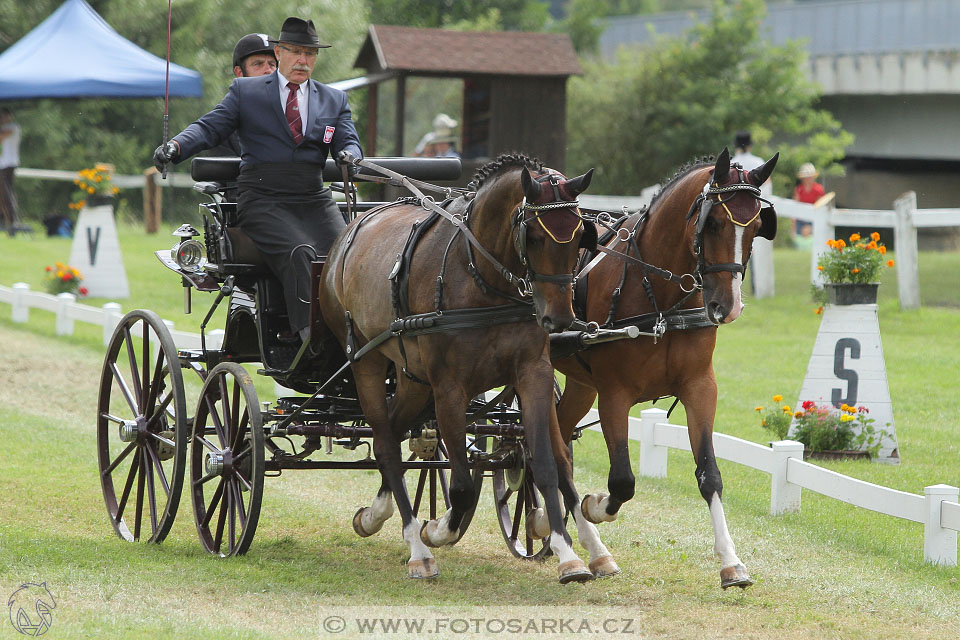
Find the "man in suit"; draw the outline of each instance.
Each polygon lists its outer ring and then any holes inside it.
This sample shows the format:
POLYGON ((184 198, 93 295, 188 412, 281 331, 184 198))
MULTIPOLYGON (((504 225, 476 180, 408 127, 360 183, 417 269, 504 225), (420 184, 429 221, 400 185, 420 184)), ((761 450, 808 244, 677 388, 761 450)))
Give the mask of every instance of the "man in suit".
MULTIPOLYGON (((235 46, 232 60, 234 77, 252 77, 271 74, 277 69, 277 61, 268 35, 261 33, 252 33, 242 37, 235 46)), ((241 157, 241 152, 238 133, 234 131, 224 142, 210 150, 207 156, 220 157, 241 157)))
POLYGON ((360 159, 362 152, 345 93, 310 79, 319 49, 331 46, 320 43, 313 21, 292 17, 285 19, 278 39, 272 41, 278 66, 272 75, 236 78, 221 103, 156 150, 153 159, 159 170, 168 162, 178 162, 224 141, 234 131, 238 131, 242 150, 237 200, 239 225, 253 241, 282 283, 291 327, 305 339, 309 326, 310 263, 317 255, 325 256, 334 239, 346 224, 322 179, 322 170, 329 153, 342 163, 351 155, 360 159))

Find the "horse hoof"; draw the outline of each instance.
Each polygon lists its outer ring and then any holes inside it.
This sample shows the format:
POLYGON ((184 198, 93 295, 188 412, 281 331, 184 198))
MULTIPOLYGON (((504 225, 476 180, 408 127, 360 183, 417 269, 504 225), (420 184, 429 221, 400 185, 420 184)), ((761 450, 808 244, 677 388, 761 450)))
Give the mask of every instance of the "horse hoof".
POLYGON ((542 507, 538 507, 528 512, 526 518, 526 532, 529 537, 536 540, 541 540, 550 535, 550 527, 548 518, 545 511, 542 507))
POLYGON ((412 579, 429 579, 438 577, 440 574, 437 564, 433 557, 416 560, 412 560, 408 561, 408 577, 412 579))
POLYGON ((617 514, 608 514, 605 509, 601 508, 601 503, 610 496, 605 493, 599 493, 595 494, 588 494, 582 499, 580 507, 582 515, 590 522, 594 524, 599 524, 603 522, 611 522, 616 519, 617 514))
POLYGON ((422 524, 420 531, 420 538, 423 543, 427 546, 432 548, 436 548, 440 545, 435 544, 431 539, 428 533, 427 527, 434 521, 427 520, 422 524))
POLYGON ((562 584, 573 582, 583 583, 594 579, 593 573, 585 566, 581 560, 575 559, 560 564, 558 569, 559 575, 559 582, 562 584))
POLYGON ((589 563, 589 568, 595 578, 601 578, 610 577, 621 573, 621 570, 613 559, 611 555, 607 555, 596 558, 589 563))
POLYGON ((745 589, 754 583, 743 564, 738 564, 733 566, 722 569, 720 573, 721 579, 721 588, 725 590, 730 587, 736 586, 745 589))
POLYGON ((362 514, 369 507, 361 507, 355 514, 352 522, 354 531, 361 537, 368 537, 373 535, 379 531, 382 527, 382 521, 373 531, 366 531, 363 526, 362 521, 362 514))

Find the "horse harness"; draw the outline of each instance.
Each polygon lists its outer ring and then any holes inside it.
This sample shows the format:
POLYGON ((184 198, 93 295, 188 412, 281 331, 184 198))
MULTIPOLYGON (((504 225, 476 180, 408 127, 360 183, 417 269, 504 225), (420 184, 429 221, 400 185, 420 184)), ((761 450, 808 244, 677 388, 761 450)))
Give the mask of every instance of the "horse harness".
POLYGON ((403 362, 402 373, 414 382, 430 385, 408 370, 403 338, 434 333, 490 327, 494 325, 534 320, 531 282, 538 281, 561 285, 573 285, 574 273, 547 275, 535 272, 527 255, 527 226, 536 220, 553 241, 562 244, 571 242, 580 228, 593 230, 593 226, 585 225, 578 208, 578 200, 562 200, 559 189, 559 176, 553 173, 534 178, 538 183, 551 185, 554 201, 532 205, 524 198, 511 216, 511 231, 516 252, 526 270, 525 278, 518 277, 484 248, 470 230, 469 224, 476 194, 460 192, 459 196, 469 200, 463 215, 453 214, 446 209, 454 200, 453 191, 411 179, 360 159, 359 164, 387 174, 400 180, 415 196, 404 198, 370 212, 356 224, 346 240, 346 252, 362 224, 372 216, 401 204, 415 204, 430 212, 426 219, 415 221, 388 277, 391 281, 391 296, 396 318, 387 329, 357 350, 351 313, 346 311, 346 353, 349 361, 355 361, 390 338, 396 337, 403 362), (413 315, 409 311, 409 281, 410 265, 418 242, 442 217, 457 227, 445 249, 435 287, 435 311, 413 315), (500 306, 443 310, 443 289, 448 257, 457 237, 462 237, 468 260, 467 268, 480 290, 507 299, 508 303, 500 306), (580 219, 568 240, 559 240, 540 219, 545 213, 557 209, 567 209, 580 219), (475 265, 474 250, 484 257, 509 284, 517 289, 517 294, 504 292, 486 282, 475 265), (447 198, 438 204, 433 198, 422 193, 418 186, 446 193, 447 198), (533 211, 534 215, 527 217, 527 211, 533 211))

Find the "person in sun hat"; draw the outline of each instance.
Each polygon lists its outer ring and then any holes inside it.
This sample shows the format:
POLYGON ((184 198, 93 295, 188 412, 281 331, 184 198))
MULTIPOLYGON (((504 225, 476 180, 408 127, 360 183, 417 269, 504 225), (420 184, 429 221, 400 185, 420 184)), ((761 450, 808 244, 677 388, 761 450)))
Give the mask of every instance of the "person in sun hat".
MULTIPOLYGON (((441 137, 451 140, 445 140, 443 144, 452 145, 456 143, 456 138, 453 134, 453 129, 457 127, 458 122, 445 113, 439 113, 434 118, 432 122, 433 129, 422 137, 415 147, 413 155, 418 156, 440 156, 435 145, 439 143, 441 137)), ((454 150, 454 155, 445 157, 460 157, 454 150)))
MULTIPOLYGON (((793 193, 793 199, 797 201, 812 204, 816 203, 825 193, 824 187, 815 180, 820 175, 812 163, 808 162, 801 165, 797 173, 797 183, 793 193)), ((791 226, 791 234, 795 244, 799 248, 807 248, 808 245, 812 246, 812 223, 805 221, 793 219, 791 226)))
POLYGON ((291 329, 305 339, 309 333, 310 261, 325 254, 345 223, 321 176, 328 154, 353 170, 348 157, 362 158, 362 150, 345 93, 311 79, 319 50, 332 46, 321 42, 313 21, 291 16, 284 21, 278 38, 269 40, 277 60, 277 70, 268 75, 236 78, 221 103, 156 150, 153 159, 159 170, 168 162, 179 162, 223 142, 234 130, 238 132, 242 149, 237 201, 238 221, 282 283, 291 329))

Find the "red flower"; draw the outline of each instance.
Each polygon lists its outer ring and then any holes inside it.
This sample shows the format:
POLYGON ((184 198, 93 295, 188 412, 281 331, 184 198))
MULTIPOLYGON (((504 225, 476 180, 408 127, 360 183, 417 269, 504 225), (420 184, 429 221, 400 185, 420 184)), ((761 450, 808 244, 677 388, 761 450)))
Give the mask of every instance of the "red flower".
POLYGON ((69 272, 66 272, 63 277, 63 280, 68 281, 73 279, 73 274, 69 272))
POLYGON ((48 272, 52 271, 52 267, 50 266, 46 266, 45 269, 46 272, 48 272))
POLYGON ((78 290, 81 296, 86 296, 89 292, 87 288, 85 287, 80 287, 78 290))

